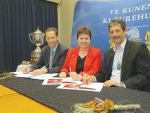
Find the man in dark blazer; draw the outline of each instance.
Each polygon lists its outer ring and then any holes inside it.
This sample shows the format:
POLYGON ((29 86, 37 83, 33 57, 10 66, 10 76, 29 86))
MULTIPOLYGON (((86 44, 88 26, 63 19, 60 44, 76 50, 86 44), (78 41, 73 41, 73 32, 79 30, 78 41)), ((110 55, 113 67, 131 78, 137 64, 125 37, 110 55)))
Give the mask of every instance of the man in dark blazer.
POLYGON ((31 75, 39 75, 45 73, 59 73, 59 72, 62 67, 62 66, 64 63, 68 49, 67 47, 59 43, 58 42, 58 38, 59 38, 57 34, 57 29, 55 28, 48 28, 45 32, 46 36, 47 37, 45 37, 48 44, 48 45, 42 48, 40 57, 36 63, 30 67, 28 68, 23 68, 23 72, 24 74, 26 73, 30 73, 31 70, 32 71, 34 72, 31 72, 31 75), (52 57, 51 63, 50 65, 50 57, 52 57), (45 68, 41 68, 44 66, 45 66, 45 68), (53 56, 50 55, 52 54, 53 56), (52 52, 53 50, 53 54, 52 52))
MULTIPOLYGON (((135 89, 139 90, 146 91, 150 92, 150 59, 149 52, 145 44, 139 42, 135 42, 127 40, 125 36, 127 34, 127 30, 126 25, 124 21, 120 19, 113 19, 109 24, 108 28, 109 30, 109 34, 112 40, 115 44, 115 46, 111 49, 106 51, 104 55, 104 60, 101 68, 99 72, 93 76, 92 77, 87 75, 87 78, 89 82, 95 81, 100 82, 104 82, 103 86, 107 86, 108 87, 113 86, 117 86, 127 88, 135 89)), ((83 78, 83 82, 86 83, 86 81, 84 77, 83 78)))

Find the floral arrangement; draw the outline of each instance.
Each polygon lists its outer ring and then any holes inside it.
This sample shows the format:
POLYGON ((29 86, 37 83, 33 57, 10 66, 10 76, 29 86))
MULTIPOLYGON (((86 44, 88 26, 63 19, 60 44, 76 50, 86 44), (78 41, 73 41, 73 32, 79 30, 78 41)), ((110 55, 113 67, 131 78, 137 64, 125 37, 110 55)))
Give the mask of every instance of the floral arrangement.
MULTIPOLYGON (((132 110, 133 112, 133 109, 135 113, 136 110, 140 110, 144 112, 145 112, 145 111, 141 109, 141 105, 139 104, 133 104, 131 101, 132 104, 123 105, 120 103, 125 102, 126 100, 121 102, 117 104, 114 104, 113 101, 112 101, 109 99, 101 100, 103 99, 95 97, 94 101, 92 101, 82 104, 84 103, 77 103, 73 106, 75 110, 74 109, 74 113, 93 113, 97 112, 104 113, 112 112, 116 110, 126 111, 128 110, 132 110)), ((130 101, 127 101, 127 102, 131 102, 130 101)))
POLYGON ((4 79, 13 77, 14 74, 12 73, 7 72, 0 74, 0 80, 3 80, 4 79))

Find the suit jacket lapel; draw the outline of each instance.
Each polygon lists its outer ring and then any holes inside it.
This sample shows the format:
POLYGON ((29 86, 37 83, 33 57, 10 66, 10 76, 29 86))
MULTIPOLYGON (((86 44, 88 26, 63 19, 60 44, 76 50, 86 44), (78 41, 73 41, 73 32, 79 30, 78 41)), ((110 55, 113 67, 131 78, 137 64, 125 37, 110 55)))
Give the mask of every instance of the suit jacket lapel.
POLYGON ((91 52, 91 46, 89 46, 88 52, 86 57, 85 60, 83 69, 85 72, 89 71, 89 68, 87 68, 91 66, 88 64, 91 64, 92 66, 93 56, 91 52))
POLYGON ((131 44, 130 46, 130 41, 128 39, 125 46, 122 62, 121 71, 121 77, 123 73, 126 65, 127 60, 129 56, 130 50, 131 44))
POLYGON ((111 64, 106 64, 110 66, 108 69, 109 69, 108 72, 108 74, 106 78, 108 78, 109 79, 111 75, 112 71, 112 69, 114 58, 115 52, 113 50, 112 48, 109 54, 110 56, 109 57, 109 61, 111 62, 107 62, 111 64))
POLYGON ((45 64, 46 68, 49 64, 50 58, 50 49, 49 44, 46 50, 46 54, 45 58, 46 56, 45 60, 46 58, 46 64, 45 62, 46 66, 45 64))
POLYGON ((76 68, 78 56, 79 50, 81 48, 77 47, 73 54, 72 54, 70 58, 70 62, 72 63, 71 66, 72 71, 76 71, 76 68))

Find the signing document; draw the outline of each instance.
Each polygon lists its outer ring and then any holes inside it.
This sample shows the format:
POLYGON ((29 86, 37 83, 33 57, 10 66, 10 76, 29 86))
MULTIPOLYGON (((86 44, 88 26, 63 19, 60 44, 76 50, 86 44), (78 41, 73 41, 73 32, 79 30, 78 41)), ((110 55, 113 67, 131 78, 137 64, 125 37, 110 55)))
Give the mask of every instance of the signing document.
POLYGON ((56 88, 59 89, 63 89, 74 90, 78 90, 87 91, 100 92, 101 91, 103 87, 103 83, 93 82, 92 82, 88 84, 62 84, 56 88))
POLYGON ((57 74, 59 73, 55 73, 51 74, 47 73, 39 75, 35 76, 37 75, 30 75, 30 73, 28 74, 23 74, 23 72, 22 71, 18 72, 11 72, 16 75, 13 76, 17 77, 30 78, 32 79, 43 80, 48 77, 51 77, 59 75, 57 74))
POLYGON ((63 78, 57 77, 48 77, 43 81, 42 85, 61 85, 56 88, 58 89, 62 89, 75 90, 90 91, 96 92, 100 92, 103 87, 103 83, 96 82, 92 82, 88 84, 83 84, 83 82, 79 80, 78 82, 78 80, 74 80, 70 77, 63 78))
POLYGON ((82 84, 84 83, 80 81, 76 81, 74 80, 70 77, 65 78, 55 77, 49 77, 45 78, 45 79, 42 84, 43 85, 56 85, 64 83, 77 84, 82 84))

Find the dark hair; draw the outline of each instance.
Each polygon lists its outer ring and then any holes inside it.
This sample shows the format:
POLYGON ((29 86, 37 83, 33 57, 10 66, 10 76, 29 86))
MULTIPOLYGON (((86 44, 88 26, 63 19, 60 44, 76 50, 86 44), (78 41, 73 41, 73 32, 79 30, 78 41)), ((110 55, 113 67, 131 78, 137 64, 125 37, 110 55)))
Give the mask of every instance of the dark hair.
POLYGON ((114 19, 112 19, 109 24, 108 27, 109 33, 110 31, 110 27, 112 27, 112 26, 120 24, 123 31, 125 31, 126 27, 126 22, 125 24, 124 20, 116 18, 114 19))
POLYGON ((91 35, 92 37, 91 30, 85 26, 80 27, 77 31, 77 40, 80 34, 86 34, 90 36, 90 41, 91 39, 91 35))
POLYGON ((53 27, 51 28, 46 29, 45 33, 46 35, 46 32, 53 31, 55 32, 56 36, 58 36, 57 29, 53 27))

